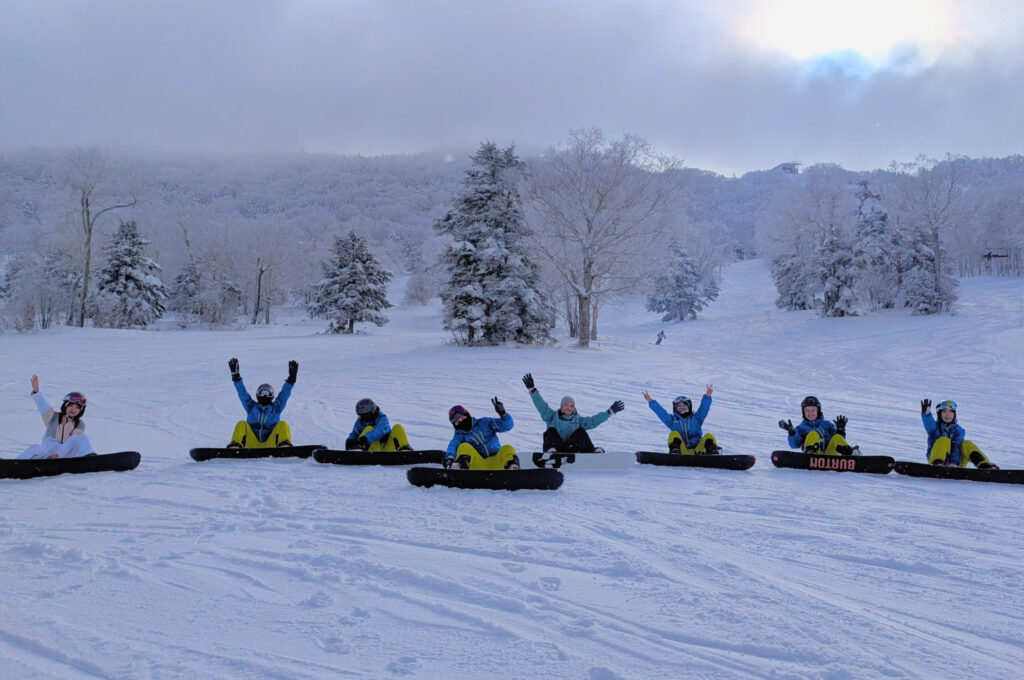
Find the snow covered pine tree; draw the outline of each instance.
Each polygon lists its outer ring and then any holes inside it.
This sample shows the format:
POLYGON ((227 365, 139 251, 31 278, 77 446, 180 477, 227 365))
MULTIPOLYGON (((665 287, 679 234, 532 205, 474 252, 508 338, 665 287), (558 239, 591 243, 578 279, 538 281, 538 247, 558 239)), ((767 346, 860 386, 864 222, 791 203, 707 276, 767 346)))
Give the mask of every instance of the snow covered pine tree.
POLYGON ((698 312, 705 308, 708 303, 716 299, 719 293, 718 283, 711 272, 702 272, 694 261, 678 243, 672 243, 670 247, 671 258, 668 264, 668 271, 655 278, 654 288, 648 296, 646 303, 647 310, 664 314, 661 320, 667 322, 695 319, 698 312))
POLYGON ((98 326, 116 328, 144 327, 164 315, 167 296, 164 285, 159 276, 162 269, 155 261, 143 255, 143 250, 150 242, 140 236, 136 222, 121 222, 118 230, 105 245, 106 263, 100 274, 94 306, 94 323, 98 326))
POLYGON ((387 300, 387 284, 392 280, 392 274, 384 269, 370 251, 365 240, 352 231, 346 236, 336 236, 331 260, 322 264, 324 278, 314 287, 314 299, 306 308, 311 317, 326 317, 330 322, 328 333, 354 333, 354 323, 367 322, 383 327, 389 320, 382 312, 393 305, 387 300))

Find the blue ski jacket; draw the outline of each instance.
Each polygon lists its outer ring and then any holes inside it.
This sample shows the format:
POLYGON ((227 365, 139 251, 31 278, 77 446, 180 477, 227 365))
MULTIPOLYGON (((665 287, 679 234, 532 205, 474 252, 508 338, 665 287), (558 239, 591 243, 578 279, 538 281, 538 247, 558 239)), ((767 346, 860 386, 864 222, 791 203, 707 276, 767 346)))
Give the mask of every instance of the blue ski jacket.
POLYGON ((823 444, 827 445, 830 440, 838 432, 834 422, 820 418, 812 421, 809 421, 805 419, 795 427, 795 433, 788 436, 788 441, 791 448, 802 448, 805 440, 808 434, 813 431, 817 431, 823 444))
POLYGON ((610 418, 610 414, 606 410, 589 417, 581 416, 577 410, 570 416, 565 416, 560 410, 556 411, 547 404, 536 389, 530 391, 530 397, 539 414, 548 427, 553 427, 562 439, 566 440, 572 433, 581 428, 585 430, 593 429, 610 418))
POLYGON ((454 458, 459 444, 466 443, 471 444, 484 459, 496 454, 501 446, 497 433, 512 430, 514 423, 511 416, 507 411, 504 416, 497 418, 486 417, 473 419, 473 427, 469 430, 456 430, 448 446, 446 454, 446 458, 454 458))
MULTIPOLYGON (((364 436, 372 443, 382 440, 390 433, 391 427, 388 418, 383 412, 379 412, 372 424, 374 428, 364 436)), ((371 423, 364 423, 362 419, 357 418, 348 439, 359 439, 363 430, 371 423)))
POLYGON ((247 413, 246 420, 261 441, 265 441, 281 419, 281 415, 291 394, 293 383, 285 382, 273 403, 265 406, 261 405, 250 396, 242 380, 234 381, 235 388, 243 407, 247 413))
POLYGON ((650 408, 668 428, 680 434, 687 449, 694 449, 703 437, 702 426, 708 414, 713 399, 705 394, 701 399, 698 409, 694 412, 685 416, 675 413, 669 414, 657 401, 652 399, 648 404, 650 408))
POLYGON ((962 452, 961 448, 966 434, 965 429, 955 422, 947 424, 937 421, 931 412, 922 413, 922 422, 928 435, 928 439, 926 455, 930 457, 931 448, 939 437, 948 437, 951 442, 951 451, 950 455, 951 463, 955 465, 960 465, 962 460, 962 452))

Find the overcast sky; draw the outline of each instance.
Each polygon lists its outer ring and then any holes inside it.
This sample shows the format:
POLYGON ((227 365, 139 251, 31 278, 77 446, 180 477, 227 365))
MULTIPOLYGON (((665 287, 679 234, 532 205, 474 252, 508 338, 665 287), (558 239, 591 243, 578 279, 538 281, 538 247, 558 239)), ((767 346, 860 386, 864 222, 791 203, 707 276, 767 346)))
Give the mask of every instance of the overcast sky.
POLYGON ((1024 152, 1024 4, 1017 0, 580 0, 0 0, 0 147, 97 145, 118 149, 199 152, 297 151, 371 154, 471 148, 484 139, 532 150, 563 142, 571 128, 600 127, 612 138, 628 131, 645 137, 660 151, 680 156, 686 165, 730 174, 771 167, 783 161, 836 162, 855 170, 877 168, 924 153, 1001 156, 1024 152))

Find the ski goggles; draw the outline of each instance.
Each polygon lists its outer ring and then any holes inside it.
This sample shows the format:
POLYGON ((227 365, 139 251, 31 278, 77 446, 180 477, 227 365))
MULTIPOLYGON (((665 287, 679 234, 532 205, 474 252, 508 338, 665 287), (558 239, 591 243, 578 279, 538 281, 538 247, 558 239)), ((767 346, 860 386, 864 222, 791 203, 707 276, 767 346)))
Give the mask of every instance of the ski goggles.
POLYGON ((83 407, 86 405, 87 401, 86 397, 82 393, 76 392, 72 392, 65 395, 63 402, 70 404, 74 404, 83 407))
POLYGON ((948 410, 946 409, 956 411, 957 409, 957 403, 952 400, 946 400, 939 403, 936 407, 937 411, 948 410))
POLYGON ((454 425, 460 422, 464 418, 468 416, 468 412, 463 406, 456 406, 451 408, 448 415, 450 423, 454 425))
POLYGON ((274 395, 274 391, 272 387, 268 384, 263 384, 258 387, 256 394, 257 397, 272 398, 274 395))

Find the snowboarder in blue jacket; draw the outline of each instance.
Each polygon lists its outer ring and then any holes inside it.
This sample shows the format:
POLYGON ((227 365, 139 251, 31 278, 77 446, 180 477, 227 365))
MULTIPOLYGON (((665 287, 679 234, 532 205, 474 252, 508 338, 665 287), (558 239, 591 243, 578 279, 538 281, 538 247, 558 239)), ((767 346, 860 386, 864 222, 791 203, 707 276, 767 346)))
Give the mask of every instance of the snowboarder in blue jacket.
POLYGON ((620 412, 624 409, 624 403, 618 399, 607 409, 589 417, 581 416, 576 409, 574 399, 570 396, 565 396, 561 399, 558 411, 553 410, 543 399, 536 387, 532 374, 528 373, 522 379, 539 414, 548 427, 543 434, 542 447, 545 453, 603 453, 604 449, 595 447, 586 431, 595 428, 610 418, 612 414, 620 412))
POLYGON ((519 469, 519 460, 514 448, 509 445, 501 445, 497 434, 511 430, 514 425, 511 415, 507 413, 501 401, 495 396, 491 402, 499 418, 473 418, 467 409, 462 405, 453 406, 448 413, 449 421, 454 429, 454 434, 448 446, 443 464, 446 469, 453 466, 465 469, 484 469, 488 470, 519 469))
POLYGON ((657 400, 653 399, 646 390, 642 393, 650 408, 671 431, 668 438, 669 453, 718 455, 721 451, 713 434, 704 434, 701 428, 711 407, 713 390, 712 385, 708 384, 697 411, 693 411, 691 399, 685 396, 677 396, 672 403, 672 414, 667 413, 657 400))
POLYGON ((845 439, 847 419, 844 415, 837 416, 834 423, 823 418, 820 400, 813 396, 808 396, 801 403, 803 419, 795 428, 790 420, 780 420, 777 425, 787 432, 789 444, 792 448, 800 448, 806 453, 814 453, 828 455, 858 455, 859 447, 851 447, 845 439))
POLYGON ((241 403, 247 414, 247 419, 237 423, 228 448, 268 448, 292 445, 289 424, 280 419, 297 378, 298 363, 292 359, 288 364, 288 376, 276 399, 272 385, 264 383, 257 388, 255 401, 245 387, 239 371, 239 363, 237 358, 231 358, 228 363, 233 383, 241 403))
POLYGON ((966 467, 969 462, 982 469, 989 468, 998 469, 977 446, 973 441, 965 439, 965 429, 956 422, 957 403, 948 399, 937 404, 936 411, 939 417, 938 421, 930 414, 931 400, 925 398, 921 403, 921 415, 923 424, 928 436, 928 460, 931 465, 947 465, 957 467, 966 467))
POLYGON ((390 425, 388 418, 371 398, 363 398, 358 401, 355 407, 357 418, 353 427, 345 443, 345 450, 360 450, 372 452, 388 452, 412 450, 405 433, 403 426, 399 424, 390 425))

